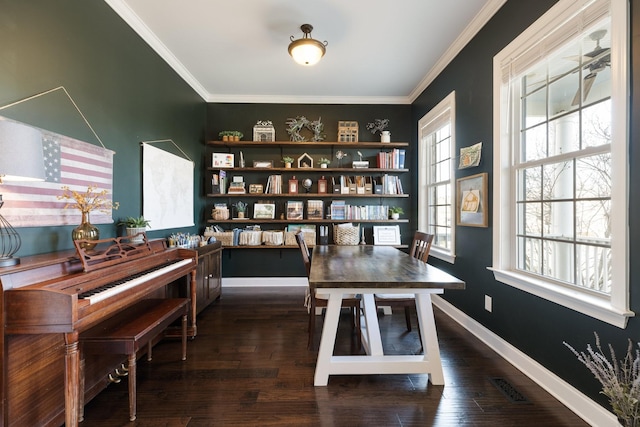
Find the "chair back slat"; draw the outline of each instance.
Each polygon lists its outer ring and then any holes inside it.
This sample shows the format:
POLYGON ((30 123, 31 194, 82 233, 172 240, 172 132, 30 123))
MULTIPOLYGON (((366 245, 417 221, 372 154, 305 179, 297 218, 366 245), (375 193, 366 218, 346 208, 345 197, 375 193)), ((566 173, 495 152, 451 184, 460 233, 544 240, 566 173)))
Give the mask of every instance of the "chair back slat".
POLYGON ((411 247, 410 252, 411 256, 425 262, 427 261, 429 254, 434 235, 425 233, 424 232, 416 231, 411 247))
POLYGON ((307 277, 309 277, 310 271, 310 254, 308 248, 301 231, 300 231, 295 234, 295 237, 301 252, 304 265, 305 265, 307 277))

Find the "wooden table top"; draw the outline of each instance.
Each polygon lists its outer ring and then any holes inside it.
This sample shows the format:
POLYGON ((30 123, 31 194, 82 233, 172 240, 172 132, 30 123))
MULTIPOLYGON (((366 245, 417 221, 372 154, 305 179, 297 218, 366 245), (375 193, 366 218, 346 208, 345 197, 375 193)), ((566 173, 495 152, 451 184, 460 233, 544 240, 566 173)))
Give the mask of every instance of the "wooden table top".
POLYGON ((422 288, 465 289, 465 282, 433 266, 418 260, 395 248, 388 246, 374 246, 361 245, 357 246, 316 246, 313 250, 309 282, 310 288, 339 288, 343 287, 356 288, 422 288))

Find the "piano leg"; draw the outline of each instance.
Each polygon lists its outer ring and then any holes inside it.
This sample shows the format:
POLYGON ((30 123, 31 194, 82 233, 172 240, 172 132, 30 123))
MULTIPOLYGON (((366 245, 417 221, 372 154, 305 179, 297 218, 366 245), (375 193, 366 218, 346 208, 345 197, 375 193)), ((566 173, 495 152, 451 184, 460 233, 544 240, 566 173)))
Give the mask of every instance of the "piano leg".
POLYGON ((80 381, 80 358, 78 342, 79 337, 78 332, 64 333, 65 341, 65 425, 68 427, 78 427, 78 401, 80 381))
POLYGON ((136 353, 135 351, 128 355, 128 389, 129 397, 130 417, 130 421, 134 421, 136 418, 137 407, 136 400, 136 394, 137 390, 136 383, 136 353))
POLYGON ((190 296, 192 328, 192 339, 197 335, 196 316, 196 309, 197 311, 196 302, 196 289, 197 285, 196 278, 196 269, 191 270, 190 291, 190 296))

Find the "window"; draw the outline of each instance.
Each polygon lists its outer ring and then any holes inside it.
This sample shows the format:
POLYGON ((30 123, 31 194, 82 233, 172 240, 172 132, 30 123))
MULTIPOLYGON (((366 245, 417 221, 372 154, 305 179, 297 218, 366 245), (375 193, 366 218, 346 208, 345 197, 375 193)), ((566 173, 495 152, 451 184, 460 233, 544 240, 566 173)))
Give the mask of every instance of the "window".
POLYGON ((568 1, 562 0, 494 58, 494 94, 496 101, 494 115, 494 235, 493 270, 497 280, 623 328, 629 316, 627 266, 627 133, 626 76, 627 14, 625 0, 568 1))
POLYGON ((453 263, 455 258, 455 232, 453 216, 454 188, 452 184, 453 170, 453 160, 452 155, 455 149, 455 92, 452 92, 419 121, 419 184, 418 203, 419 229, 434 235, 430 255, 453 263))

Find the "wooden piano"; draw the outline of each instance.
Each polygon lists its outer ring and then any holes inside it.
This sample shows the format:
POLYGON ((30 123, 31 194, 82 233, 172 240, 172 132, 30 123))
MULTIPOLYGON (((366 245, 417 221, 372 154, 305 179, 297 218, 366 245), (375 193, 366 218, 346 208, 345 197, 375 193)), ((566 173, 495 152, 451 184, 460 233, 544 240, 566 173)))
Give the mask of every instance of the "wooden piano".
POLYGON ((2 359, 1 384, 1 426, 42 425, 60 425, 64 421, 67 426, 77 426, 80 404, 94 396, 108 384, 107 375, 122 360, 104 356, 86 363, 83 379, 80 373, 79 337, 82 332, 108 319, 142 299, 168 297, 168 285, 186 275, 191 279, 178 282, 190 284, 187 293, 190 297, 190 335, 196 335, 196 300, 195 280, 197 257, 196 251, 184 249, 168 249, 164 240, 147 241, 146 236, 143 244, 131 245, 126 238, 100 240, 97 247, 86 251, 76 242, 77 250, 21 258, 22 263, 16 266, 0 269, 0 307, 2 311, 0 355, 2 359))

